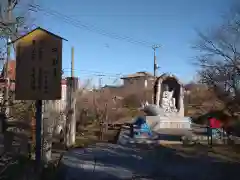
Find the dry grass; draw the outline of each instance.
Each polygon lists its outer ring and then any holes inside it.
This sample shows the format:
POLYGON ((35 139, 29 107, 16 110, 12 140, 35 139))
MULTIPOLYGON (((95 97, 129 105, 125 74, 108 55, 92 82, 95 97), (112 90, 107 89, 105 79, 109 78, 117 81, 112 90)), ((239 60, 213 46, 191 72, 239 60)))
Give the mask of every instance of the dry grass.
POLYGON ((119 130, 116 129, 108 130, 107 131, 103 133, 103 138, 104 139, 100 140, 100 126, 97 124, 91 124, 87 126, 86 126, 81 130, 82 134, 78 133, 78 134, 76 137, 76 146, 79 147, 85 147, 91 144, 93 144, 99 142, 109 142, 114 143, 116 139, 116 135, 117 135, 119 130))

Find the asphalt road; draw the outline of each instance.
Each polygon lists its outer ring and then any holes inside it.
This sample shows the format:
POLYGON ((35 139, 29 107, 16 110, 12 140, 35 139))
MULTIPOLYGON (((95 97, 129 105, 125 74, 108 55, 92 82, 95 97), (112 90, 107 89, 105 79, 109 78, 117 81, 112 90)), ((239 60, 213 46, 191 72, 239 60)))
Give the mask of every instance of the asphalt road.
POLYGON ((159 180, 215 180, 226 180, 227 178, 231 178, 231 180, 239 180, 239 175, 240 163, 232 163, 221 160, 208 157, 207 153, 192 157, 183 157, 175 150, 163 146, 151 147, 144 145, 136 147, 136 145, 131 145, 125 146, 113 144, 107 144, 100 143, 85 149, 76 149, 66 152, 60 162, 59 168, 58 179, 71 180, 83 179, 88 180, 101 179, 117 180, 132 179, 133 176, 136 176, 140 179, 150 180, 154 179, 159 180))
MULTIPOLYGON (((120 145, 103 143, 99 143, 88 148, 82 149, 76 149, 66 152, 61 161, 60 160, 58 179, 71 180, 76 180, 80 178, 87 180, 101 179, 108 180, 132 179, 133 176, 141 177, 141 179, 156 179, 153 177, 159 176, 159 168, 156 166, 156 162, 153 155, 151 150, 146 150, 140 149, 136 147, 126 147, 120 145)), ((163 173, 161 174, 163 180, 169 177, 163 173)))

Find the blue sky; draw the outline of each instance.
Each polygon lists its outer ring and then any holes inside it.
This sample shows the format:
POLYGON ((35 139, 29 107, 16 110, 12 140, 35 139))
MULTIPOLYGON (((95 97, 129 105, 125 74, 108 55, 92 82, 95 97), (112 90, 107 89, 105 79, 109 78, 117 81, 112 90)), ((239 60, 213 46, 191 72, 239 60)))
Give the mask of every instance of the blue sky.
MULTIPOLYGON (((52 0, 42 0, 37 3, 45 8, 49 8, 64 14, 82 22, 84 24, 89 24, 95 26, 108 32, 115 33, 121 36, 129 36, 136 40, 159 43, 162 47, 157 50, 157 57, 160 68, 159 73, 168 72, 175 74, 184 82, 192 80, 196 73, 196 69, 191 64, 196 53, 191 47, 197 39, 195 29, 201 30, 205 31, 215 26, 221 22, 224 14, 228 11, 231 5, 231 0, 131 0, 70 0, 66 1, 52 0)), ((66 76, 70 72, 71 46, 75 46, 75 74, 82 79, 87 79, 103 72, 108 77, 104 77, 104 83, 110 83, 115 80, 118 73, 124 74, 133 73, 137 71, 146 71, 153 72, 153 52, 151 48, 147 48, 137 44, 129 43, 123 40, 118 40, 92 32, 81 27, 77 27, 68 22, 65 24, 64 20, 51 15, 45 15, 41 10, 34 15, 36 18, 34 23, 67 39, 69 41, 64 43, 63 52, 63 66, 66 76)))

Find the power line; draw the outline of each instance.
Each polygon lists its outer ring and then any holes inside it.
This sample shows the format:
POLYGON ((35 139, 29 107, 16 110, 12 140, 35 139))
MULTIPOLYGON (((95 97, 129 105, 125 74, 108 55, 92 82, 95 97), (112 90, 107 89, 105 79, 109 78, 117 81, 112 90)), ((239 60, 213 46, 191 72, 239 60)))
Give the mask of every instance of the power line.
POLYGON ((79 16, 86 17, 100 17, 98 16, 103 17, 115 17, 113 18, 118 17, 154 17, 161 16, 161 14, 79 14, 79 16))
MULTIPOLYGON (((117 75, 104 74, 96 73, 88 73, 84 72, 86 73, 82 72, 79 74, 82 76, 90 76, 88 77, 92 76, 101 77, 106 77, 111 78, 109 77, 114 78, 119 78, 120 80, 121 76, 117 75)), ((66 71, 63 72, 65 73, 69 73, 72 71, 70 70, 66 71)), ((63 74, 63 76, 67 76, 65 75, 63 74)))
POLYGON ((103 29, 97 27, 91 24, 85 23, 79 20, 77 20, 71 17, 54 10, 47 8, 44 7, 44 8, 37 4, 29 4, 29 6, 30 8, 35 10, 40 11, 46 15, 51 15, 55 17, 59 18, 66 23, 74 26, 78 28, 82 29, 99 34, 113 39, 122 40, 131 43, 141 45, 146 47, 151 48, 153 43, 141 40, 135 40, 134 38, 127 36, 121 36, 115 33, 109 32, 103 29))
MULTIPOLYGON (((120 73, 110 73, 98 71, 89 70, 77 69, 73 69, 74 71, 78 71, 83 73, 87 73, 92 74, 90 73, 95 74, 101 74, 106 76, 110 75, 111 77, 111 75, 120 77, 120 76, 124 75, 120 73)), ((63 71, 68 72, 72 69, 70 68, 64 68, 63 71)))
MULTIPOLYGON (((95 78, 95 81, 99 79, 100 78, 105 81, 107 81, 107 83, 104 83, 105 85, 110 84, 119 84, 121 79, 121 78, 120 74, 108 74, 101 72, 103 73, 94 73, 94 71, 90 71, 89 73, 89 71, 85 72, 84 71, 80 73, 80 79, 84 80, 89 79, 87 80, 93 81, 95 78), (109 82, 110 81, 112 82, 109 82)), ((72 71, 70 70, 66 70, 65 68, 64 72, 70 73, 72 71)), ((64 74, 63 77, 65 77, 64 74)))
MULTIPOLYGON (((157 13, 142 13, 136 12, 138 13, 127 13, 129 14, 123 13, 125 14, 119 13, 96 13, 92 14, 88 13, 84 13, 78 14, 79 16, 90 17, 154 17, 161 16, 161 14, 157 13)), ((33 2, 35 0, 31 0, 32 2, 33 3, 24 4, 26 5, 30 7, 30 6, 35 5, 40 6, 40 5, 33 2)), ((38 12, 36 11, 35 10, 31 8, 31 12, 32 11, 38 12)), ((20 3, 23 4, 25 3, 20 3)))

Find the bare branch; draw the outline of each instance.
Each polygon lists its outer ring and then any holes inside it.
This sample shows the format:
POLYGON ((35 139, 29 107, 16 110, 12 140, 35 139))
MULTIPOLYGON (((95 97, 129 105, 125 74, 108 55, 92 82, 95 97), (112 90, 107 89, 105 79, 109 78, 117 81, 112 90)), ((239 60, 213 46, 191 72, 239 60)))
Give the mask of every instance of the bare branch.
POLYGON ((201 82, 206 84, 215 91, 216 95, 221 101, 225 103, 225 107, 232 113, 240 110, 240 101, 236 101, 237 99, 239 100, 239 93, 240 87, 236 83, 240 81, 239 77, 240 73, 240 28, 239 24, 240 20, 239 16, 233 16, 235 17, 217 29, 212 34, 208 35, 198 32, 199 37, 199 41, 194 48, 198 50, 200 53, 195 64, 199 67, 199 73, 201 82))

